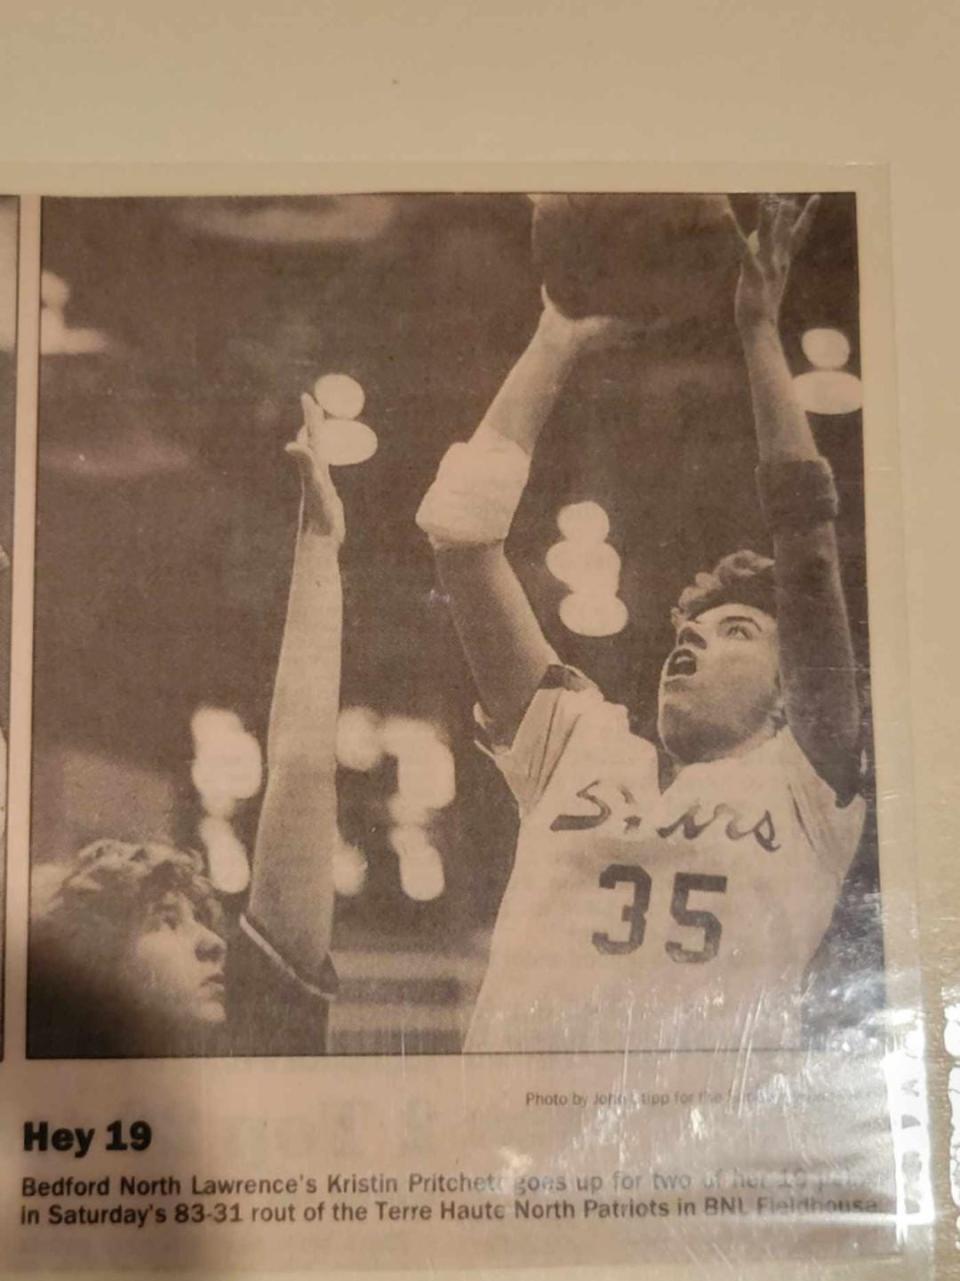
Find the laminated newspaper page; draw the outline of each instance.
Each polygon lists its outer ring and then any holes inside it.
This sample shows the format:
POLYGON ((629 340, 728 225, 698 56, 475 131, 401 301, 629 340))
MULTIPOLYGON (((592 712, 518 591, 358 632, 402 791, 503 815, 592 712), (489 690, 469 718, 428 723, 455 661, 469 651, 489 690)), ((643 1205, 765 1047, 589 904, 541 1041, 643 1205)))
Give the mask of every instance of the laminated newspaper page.
MULTIPOLYGON (((496 185, 449 173, 415 190, 398 175, 359 186, 319 172, 284 189, 128 194, 115 174, 107 190, 21 199, 12 751, 0 1192, 0 1271, 124 1269, 468 1272, 474 1268, 609 1268, 645 1276, 927 1276, 930 1218, 922 1027, 917 1002, 902 570, 884 182, 874 171, 755 171, 531 175, 496 185)), ((3 485, 10 500, 14 241, 3 257, 3 485)))

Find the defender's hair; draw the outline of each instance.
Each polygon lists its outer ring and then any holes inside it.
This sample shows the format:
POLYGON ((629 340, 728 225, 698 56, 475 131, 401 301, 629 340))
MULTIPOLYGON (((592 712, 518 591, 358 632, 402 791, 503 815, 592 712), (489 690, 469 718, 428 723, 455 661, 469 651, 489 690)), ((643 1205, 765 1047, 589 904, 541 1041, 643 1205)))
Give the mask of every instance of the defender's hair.
POLYGON ((200 854, 161 843, 130 843, 107 838, 96 841, 80 850, 46 902, 35 903, 34 913, 36 924, 42 928, 54 922, 82 929, 87 920, 101 938, 104 927, 118 929, 122 936, 130 934, 157 901, 170 892, 182 894, 192 903, 199 916, 213 929, 219 929, 220 915, 216 892, 204 873, 200 854))
POLYGON ((80 850, 63 874, 57 875, 46 887, 34 885, 29 965, 31 1052, 39 1057, 98 1057, 141 1052, 145 1030, 137 1027, 138 1015, 123 992, 124 966, 128 947, 151 910, 170 892, 185 896, 206 926, 223 935, 223 922, 218 896, 204 874, 200 855, 160 843, 131 843, 103 838, 80 850))
POLYGON ((773 569, 775 561, 748 549, 741 549, 722 558, 710 573, 697 573, 694 583, 683 589, 676 606, 671 610, 671 620, 675 629, 715 606, 734 603, 751 606, 776 617, 776 602, 773 569))

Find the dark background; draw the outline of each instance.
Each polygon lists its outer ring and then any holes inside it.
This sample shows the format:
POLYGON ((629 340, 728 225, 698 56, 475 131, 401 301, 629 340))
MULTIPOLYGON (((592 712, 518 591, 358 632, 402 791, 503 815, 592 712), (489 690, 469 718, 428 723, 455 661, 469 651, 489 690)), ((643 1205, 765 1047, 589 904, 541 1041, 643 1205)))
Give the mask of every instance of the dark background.
MULTIPOLYGON (((431 904, 414 903, 402 893, 383 818, 389 778, 342 773, 341 826, 367 853, 371 873, 361 896, 338 902, 337 954, 434 952, 452 959, 427 988, 397 971, 377 992, 396 1005, 466 1005, 513 856, 516 820, 509 794, 490 763, 471 747, 472 687, 434 583, 430 551, 412 519, 446 445, 470 433, 533 329, 540 302, 530 249, 531 206, 525 196, 424 195, 393 197, 389 225, 365 242, 271 244, 215 234, 211 217, 225 202, 47 199, 43 209, 43 266, 71 284, 68 322, 101 330, 113 340, 108 355, 47 355, 41 377, 36 610, 34 859, 60 858, 101 831, 104 810, 58 785, 65 757, 79 752, 169 780, 175 796, 174 836, 193 841, 190 716, 202 702, 234 708, 262 743, 286 597, 297 506, 297 482, 281 448, 299 426, 298 394, 328 370, 353 374, 368 393, 363 417, 379 435, 379 451, 368 463, 334 472, 348 515, 343 702, 425 717, 444 726, 456 754, 458 799, 436 824, 448 888, 431 904)), ((585 361, 569 385, 541 447, 511 541, 512 555, 557 651, 596 678, 609 696, 642 710, 652 706, 660 663, 671 642, 669 607, 694 574, 740 546, 769 550, 753 497, 755 453, 748 393, 732 319, 726 325, 585 361), (543 566, 560 505, 595 498, 609 511, 631 623, 621 635, 600 641, 570 636, 556 619, 562 591, 543 566)), ((782 330, 793 370, 807 369, 798 338, 816 324, 842 329, 852 341, 851 372, 859 373, 855 199, 827 195, 785 301, 782 330)), ((880 959, 872 824, 818 969, 824 1023, 855 1017, 878 998, 876 981, 847 983, 855 963, 869 977, 880 959)), ((839 533, 859 661, 868 668, 860 415, 815 419, 818 442, 835 467, 843 504, 839 533)), ((396 1036, 386 1025, 377 1035, 342 1039, 342 1048, 393 1050, 396 1036)), ((455 1049, 459 1033, 440 1019, 418 1048, 455 1049)), ((331 200, 269 201, 283 213, 306 214, 331 200)), ((251 837, 257 802, 240 814, 240 828, 251 837)), ((754 201, 742 197, 735 206, 749 222, 754 201)), ((232 208, 255 211, 264 201, 233 202, 232 208)))

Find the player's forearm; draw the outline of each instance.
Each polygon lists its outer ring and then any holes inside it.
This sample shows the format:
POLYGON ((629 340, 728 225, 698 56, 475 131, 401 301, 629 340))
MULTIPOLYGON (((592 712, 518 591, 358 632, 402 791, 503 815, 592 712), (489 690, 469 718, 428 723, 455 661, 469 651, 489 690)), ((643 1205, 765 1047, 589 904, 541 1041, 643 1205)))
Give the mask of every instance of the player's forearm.
POLYGON ((276 766, 262 808, 247 913, 254 925, 307 982, 318 980, 330 949, 335 898, 333 882, 332 859, 338 838, 336 789, 333 776, 319 778, 303 760, 291 760, 276 766))
POLYGON ((552 311, 543 311, 533 338, 508 375, 491 404, 475 434, 475 439, 482 441, 484 437, 498 436, 517 445, 529 455, 533 453, 541 432, 555 405, 558 396, 578 357, 579 346, 574 336, 556 324, 552 311))
POLYGON ((338 539, 316 531, 307 521, 300 530, 294 560, 288 608, 276 679, 268 733, 267 785, 259 821, 248 910, 251 918, 272 944, 307 978, 318 975, 329 948, 333 910, 332 857, 337 837, 336 767, 335 750, 341 663, 342 593, 338 560, 338 539))
POLYGON ((761 497, 774 538, 781 676, 788 721, 798 741, 819 772, 839 789, 846 790, 848 778, 855 772, 859 746, 860 718, 853 649, 841 579, 835 530, 836 496, 829 467, 819 452, 807 415, 798 399, 776 325, 770 320, 740 329, 755 417, 761 497))
POLYGON ((841 793, 849 793, 858 781, 861 726, 855 659, 840 574, 834 523, 825 522, 809 529, 785 529, 774 535, 781 675, 787 718, 795 737, 819 773, 841 793))
POLYGON ((463 649, 475 680, 481 704, 503 738, 511 740, 529 702, 555 658, 521 584, 507 560, 502 543, 477 547, 450 547, 436 549, 437 569, 463 649))
POLYGON ((339 700, 342 629, 342 595, 337 540, 305 523, 300 531, 295 552, 288 606, 269 722, 267 757, 268 770, 290 760, 305 761, 314 775, 329 776, 335 771, 335 742, 339 700))
POLYGON ((798 401, 778 333, 772 323, 752 327, 742 335, 754 409, 758 447, 760 495, 774 539, 781 676, 788 721, 800 745, 823 776, 840 790, 857 759, 860 727, 854 656, 841 580, 835 531, 836 495, 829 466, 819 453, 806 413, 798 401))
POLYGON ((437 476, 416 517, 434 548, 439 575, 484 708, 505 739, 511 739, 553 656, 525 593, 506 558, 503 546, 527 480, 530 458, 559 393, 582 347, 575 331, 550 308, 545 309, 532 340, 511 371, 470 442, 452 446, 442 462, 437 476))
POLYGON ((771 321, 750 326, 740 332, 750 385, 760 463, 779 461, 815 459, 819 454, 807 416, 796 395, 792 378, 777 328, 771 321))
POLYGON ((442 460, 437 477, 421 504, 416 520, 430 539, 457 630, 475 678, 483 706, 505 738, 512 737, 553 656, 520 583, 506 559, 503 547, 528 477, 530 457, 562 387, 585 343, 579 330, 548 305, 527 348, 509 374, 469 444, 454 444, 442 460))

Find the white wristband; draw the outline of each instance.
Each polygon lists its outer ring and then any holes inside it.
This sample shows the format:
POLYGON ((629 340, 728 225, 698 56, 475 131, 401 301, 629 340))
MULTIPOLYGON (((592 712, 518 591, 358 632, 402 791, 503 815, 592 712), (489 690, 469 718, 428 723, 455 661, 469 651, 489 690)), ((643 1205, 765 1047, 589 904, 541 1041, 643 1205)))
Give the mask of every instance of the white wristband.
POLYGON ((494 544, 506 538, 529 475, 530 456, 511 440, 487 436, 464 443, 453 444, 442 459, 436 478, 423 500, 416 517, 417 524, 428 536, 433 546, 494 544))

